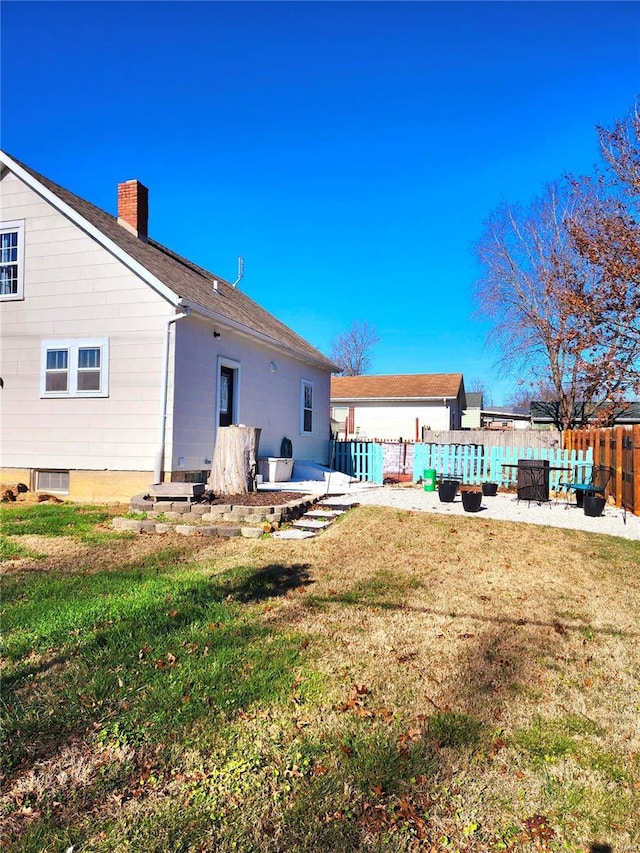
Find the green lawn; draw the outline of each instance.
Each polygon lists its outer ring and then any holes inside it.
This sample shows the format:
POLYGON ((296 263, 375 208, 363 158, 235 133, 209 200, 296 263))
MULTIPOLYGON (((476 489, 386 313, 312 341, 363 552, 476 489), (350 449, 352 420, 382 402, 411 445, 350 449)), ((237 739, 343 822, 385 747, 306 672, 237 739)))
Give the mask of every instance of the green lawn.
POLYGON ((3 785, 0 808, 4 849, 13 853, 65 851, 291 851, 588 851, 591 843, 612 844, 616 853, 640 848, 639 612, 638 545, 624 540, 514 525, 366 508, 355 510, 314 541, 238 540, 200 543, 192 539, 121 536, 108 531, 109 509, 59 505, 10 508, 3 516, 2 653, 3 785))

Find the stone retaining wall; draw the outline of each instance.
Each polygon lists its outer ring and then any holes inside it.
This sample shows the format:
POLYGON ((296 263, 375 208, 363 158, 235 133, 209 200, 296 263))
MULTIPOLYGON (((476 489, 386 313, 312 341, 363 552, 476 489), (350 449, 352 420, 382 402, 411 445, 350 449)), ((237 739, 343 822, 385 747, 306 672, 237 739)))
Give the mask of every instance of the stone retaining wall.
POLYGON ((205 503, 190 503, 183 501, 150 500, 146 495, 138 495, 131 500, 130 507, 131 512, 144 512, 147 518, 140 520, 120 517, 112 519, 112 527, 116 530, 153 534, 163 534, 174 533, 187 536, 216 537, 229 538, 241 536, 248 538, 257 538, 278 529, 283 524, 300 518, 318 501, 316 496, 304 496, 282 505, 252 506, 230 505, 212 505, 205 503))

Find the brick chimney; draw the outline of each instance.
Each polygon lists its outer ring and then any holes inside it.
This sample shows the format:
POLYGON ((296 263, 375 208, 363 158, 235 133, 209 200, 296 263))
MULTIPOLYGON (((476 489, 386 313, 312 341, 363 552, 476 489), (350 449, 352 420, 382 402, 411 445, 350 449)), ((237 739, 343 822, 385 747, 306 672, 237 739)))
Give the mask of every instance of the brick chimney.
POLYGON ((118 222, 139 237, 146 239, 148 235, 148 189, 136 179, 118 184, 118 222))

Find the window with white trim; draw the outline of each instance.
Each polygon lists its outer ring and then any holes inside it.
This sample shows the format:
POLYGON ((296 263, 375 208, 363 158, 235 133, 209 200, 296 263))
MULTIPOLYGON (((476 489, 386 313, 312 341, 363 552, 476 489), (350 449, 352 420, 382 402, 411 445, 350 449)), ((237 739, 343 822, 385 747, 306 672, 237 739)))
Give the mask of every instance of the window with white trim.
POLYGON ((23 294, 24 242, 24 220, 0 223, 0 300, 5 301, 23 299, 23 294))
POLYGON ((66 339, 64 340, 42 340, 41 397, 108 397, 108 339, 66 339))
POLYGON ((301 382, 301 428, 300 430, 302 434, 311 434, 313 431, 313 383, 303 379, 301 382))

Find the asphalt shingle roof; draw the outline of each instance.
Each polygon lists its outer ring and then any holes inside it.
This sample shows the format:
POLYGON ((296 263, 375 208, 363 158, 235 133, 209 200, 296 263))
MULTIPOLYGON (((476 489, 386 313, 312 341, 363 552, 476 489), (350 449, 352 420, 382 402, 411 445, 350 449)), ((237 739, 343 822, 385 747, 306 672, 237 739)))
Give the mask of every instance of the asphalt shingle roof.
POLYGON ((460 372, 450 374, 412 374, 373 376, 368 375, 345 377, 331 377, 331 400, 386 399, 427 399, 456 398, 462 387, 463 377, 460 372))
MULTIPOLYGON (((558 417, 559 404, 556 402, 532 401, 530 405, 531 419, 537 422, 552 422, 558 417)), ((627 423, 640 423, 640 401, 632 401, 622 406, 616 407, 615 422, 620 424, 627 423)), ((583 412, 584 403, 578 403, 574 405, 573 414, 575 420, 579 421, 582 416, 583 412)))
POLYGON ((142 240, 118 223, 117 218, 60 186, 19 161, 12 158, 20 166, 39 182, 152 274, 179 297, 213 312, 233 322, 271 338, 275 344, 288 348, 307 358, 323 363, 326 368, 334 371, 339 369, 317 349, 240 290, 222 278, 193 263, 152 239, 142 240), (213 284, 215 279, 218 283, 218 289, 214 291, 213 284))

